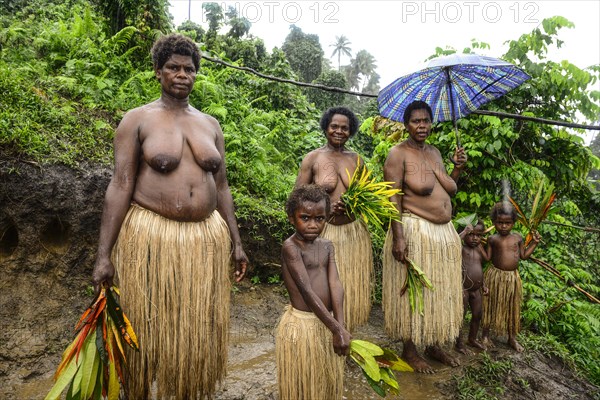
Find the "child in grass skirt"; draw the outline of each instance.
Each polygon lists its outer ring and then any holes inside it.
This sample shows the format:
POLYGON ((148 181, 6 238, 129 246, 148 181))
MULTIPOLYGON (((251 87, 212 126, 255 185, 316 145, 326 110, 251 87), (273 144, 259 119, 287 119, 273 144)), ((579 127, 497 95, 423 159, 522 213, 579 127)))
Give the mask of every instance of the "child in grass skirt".
POLYGON ((522 297, 522 284, 518 269, 519 260, 529 258, 540 240, 539 234, 534 231, 532 243, 526 247, 520 234, 511 232, 517 218, 517 212, 509 202, 499 202, 493 206, 490 216, 497 232, 488 239, 487 253, 493 264, 485 271, 484 279, 489 289, 489 296, 484 297, 483 308, 483 332, 482 337, 484 345, 489 347, 491 343, 489 336, 490 329, 499 332, 508 332, 508 344, 514 349, 519 352, 523 351, 523 347, 517 342, 516 337, 520 329, 520 313, 522 297))
POLYGON ((296 232, 283 242, 282 255, 283 278, 292 303, 287 308, 278 325, 276 336, 276 351, 279 398, 283 400, 323 399, 340 400, 343 395, 344 356, 348 354, 351 336, 345 328, 343 306, 343 289, 339 278, 335 261, 334 248, 330 241, 319 237, 323 229, 329 213, 329 195, 318 185, 306 185, 298 188, 293 191, 286 205, 289 221, 294 225, 296 232))

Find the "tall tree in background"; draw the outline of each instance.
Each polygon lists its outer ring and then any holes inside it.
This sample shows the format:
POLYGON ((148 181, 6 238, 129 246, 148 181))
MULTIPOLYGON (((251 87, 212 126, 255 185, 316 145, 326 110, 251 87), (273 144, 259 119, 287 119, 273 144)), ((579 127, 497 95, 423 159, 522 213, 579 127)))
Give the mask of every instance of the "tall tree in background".
POLYGON ((356 57, 352 59, 349 66, 345 70, 346 77, 352 88, 354 88, 359 91, 362 91, 365 87, 369 86, 369 81, 374 74, 377 67, 375 58, 367 50, 360 50, 356 55, 356 57))
POLYGON ((134 26, 142 31, 159 31, 165 33, 170 32, 173 27, 171 22, 172 18, 168 11, 169 5, 169 0, 144 0, 140 1, 130 0, 93 0, 108 22, 109 34, 113 35, 120 31, 127 26, 134 26))
POLYGON ((352 56, 351 52, 351 48, 349 46, 351 43, 345 35, 336 36, 336 42, 328 47, 335 47, 331 57, 334 57, 337 53, 338 63, 338 71, 341 71, 341 55, 344 55, 350 57, 352 56))
POLYGON ((282 49, 292 68, 299 76, 302 81, 307 82, 311 82, 317 78, 321 73, 322 69, 322 62, 324 54, 323 50, 320 44, 318 35, 312 34, 306 34, 299 28, 294 25, 290 25, 290 31, 283 44, 282 49))
POLYGON ((230 27, 228 34, 228 36, 238 39, 249 33, 251 23, 248 19, 244 17, 240 17, 236 8, 231 6, 229 6, 228 10, 225 14, 227 18, 227 22, 230 27))

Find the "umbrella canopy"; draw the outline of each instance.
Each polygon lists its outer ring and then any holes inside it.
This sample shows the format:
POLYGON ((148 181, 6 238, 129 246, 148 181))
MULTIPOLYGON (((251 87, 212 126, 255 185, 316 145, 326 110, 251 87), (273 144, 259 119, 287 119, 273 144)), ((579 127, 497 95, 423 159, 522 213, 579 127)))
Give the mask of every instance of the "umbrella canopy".
MULTIPOLYGON (((403 115, 406 108, 412 101, 419 100, 427 102, 431 106, 433 113, 433 122, 439 122, 452 120, 456 130, 456 120, 467 115, 487 103, 502 96, 511 90, 517 87, 531 77, 514 65, 499 59, 475 54, 453 54, 430 60, 424 69, 399 78, 380 91, 378 97, 379 111, 382 116, 397 121, 403 122, 403 115)), ((457 140, 460 145, 457 131, 457 140)))

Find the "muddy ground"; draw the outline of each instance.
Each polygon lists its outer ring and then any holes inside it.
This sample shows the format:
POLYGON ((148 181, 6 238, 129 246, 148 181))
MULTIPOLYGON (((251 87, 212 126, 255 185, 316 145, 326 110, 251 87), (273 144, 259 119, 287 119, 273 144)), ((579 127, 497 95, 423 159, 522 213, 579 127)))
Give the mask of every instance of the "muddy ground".
MULTIPOLYGON (((62 352, 72 338, 72 327, 91 300, 89 283, 104 192, 111 172, 104 168, 93 167, 76 170, 60 167, 47 167, 15 161, 0 161, 0 399, 43 399, 52 384, 52 375, 62 352)), ((262 284, 253 284, 247 280, 235 286, 231 295, 232 307, 228 374, 215 399, 277 399, 273 331, 287 301, 281 282, 267 284, 267 277, 277 277, 279 244, 269 240, 267 230, 249 221, 241 221, 240 227, 246 249, 262 284), (262 233, 262 240, 256 240, 257 231, 262 233)), ((574 373, 559 360, 530 351, 518 355, 500 342, 488 353, 493 360, 511 360, 513 369, 494 384, 503 392, 493 392, 498 399, 600 399, 599 389, 574 373)), ((475 367, 481 364, 482 354, 470 356, 460 356, 462 367, 451 368, 432 361, 437 370, 437 374, 396 373, 402 390, 399 399, 459 399, 457 384, 469 366, 475 367)), ((390 340, 383 332, 383 317, 380 307, 375 306, 368 324, 355 332, 353 337, 368 340, 401 352, 401 344, 390 340)), ((369 388, 357 367, 347 362, 344 396, 350 400, 378 398, 369 388)))

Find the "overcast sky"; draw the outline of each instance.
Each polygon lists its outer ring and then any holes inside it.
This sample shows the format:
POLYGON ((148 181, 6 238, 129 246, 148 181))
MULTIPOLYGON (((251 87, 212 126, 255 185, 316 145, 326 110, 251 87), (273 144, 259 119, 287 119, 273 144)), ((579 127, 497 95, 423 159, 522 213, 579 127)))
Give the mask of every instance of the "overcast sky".
MULTIPOLYGON (((281 47, 292 23, 306 33, 317 34, 326 56, 331 57, 336 36, 345 35, 349 40, 353 55, 364 48, 376 58, 377 72, 381 75, 380 86, 384 87, 399 77, 421 68, 425 59, 434 53, 436 47, 450 46, 461 52, 464 47, 469 47, 472 39, 490 44, 491 48, 477 52, 494 57, 501 57, 506 51, 505 41, 518 39, 522 34, 531 32, 546 18, 557 15, 565 17, 575 24, 575 28, 559 31, 559 38, 564 41, 562 48, 551 52, 548 57, 554 61, 567 60, 581 68, 600 63, 600 0, 568 1, 550 0, 530 1, 308 1, 216 1, 225 9, 230 5, 235 7, 239 14, 249 19, 252 23, 250 33, 263 39, 269 51, 274 47, 281 47)), ((176 26, 189 18, 207 28, 208 24, 202 12, 202 0, 171 0, 171 11, 176 26)), ((332 66, 337 66, 337 56, 331 59, 332 66)), ((342 65, 349 63, 349 58, 342 58, 342 65)), ((600 82, 596 82, 596 90, 600 90, 600 82)))

